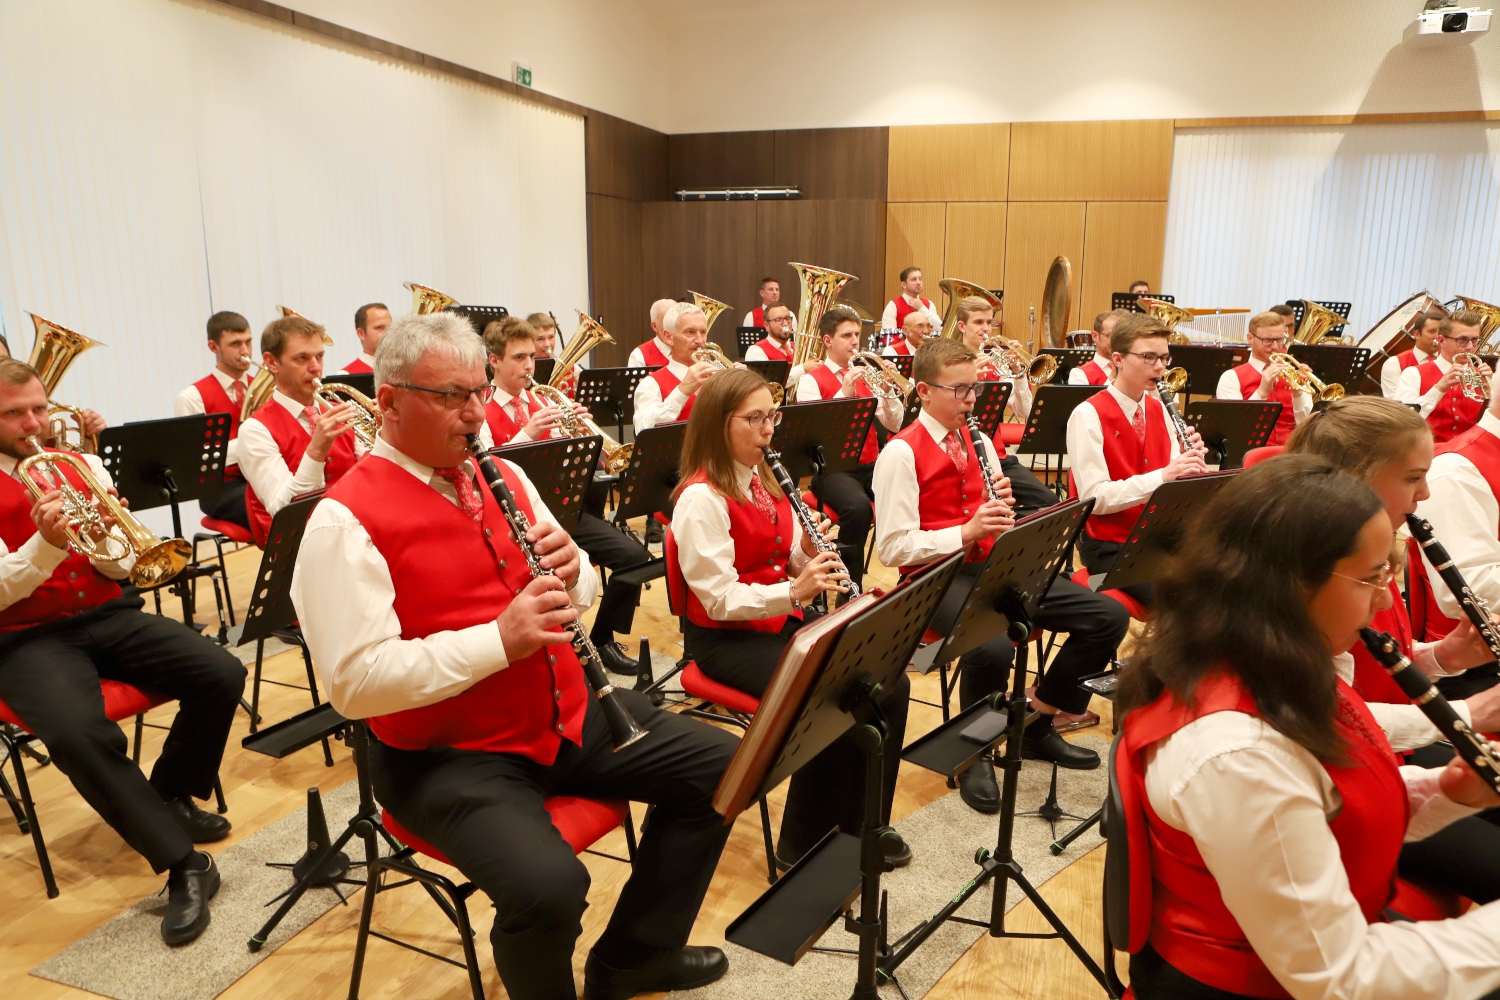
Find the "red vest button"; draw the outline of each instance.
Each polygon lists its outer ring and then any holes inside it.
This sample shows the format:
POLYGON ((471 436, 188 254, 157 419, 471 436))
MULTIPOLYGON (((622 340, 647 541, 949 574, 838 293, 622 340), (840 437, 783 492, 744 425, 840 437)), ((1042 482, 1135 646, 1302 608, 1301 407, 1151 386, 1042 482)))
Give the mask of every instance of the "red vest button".
POLYGON ((484 534, 486 538, 490 538, 492 535, 491 529, 484 529, 484 534))
POLYGON ((559 723, 555 727, 556 731, 559 735, 563 735, 565 732, 565 728, 563 724, 559 723))

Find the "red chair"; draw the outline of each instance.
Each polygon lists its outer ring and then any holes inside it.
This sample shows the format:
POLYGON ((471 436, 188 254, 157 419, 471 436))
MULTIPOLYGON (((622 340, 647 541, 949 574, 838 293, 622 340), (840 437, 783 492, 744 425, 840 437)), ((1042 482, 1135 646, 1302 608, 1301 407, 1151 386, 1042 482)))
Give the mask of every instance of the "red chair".
MULTIPOLYGON (((16 790, 12 791, 0 773, 0 794, 9 804, 22 832, 30 832, 49 898, 56 898, 59 894, 47 849, 41 832, 34 802, 21 758, 28 753, 45 766, 51 760, 31 746, 37 739, 18 715, 4 702, 0 700, 0 744, 7 750, 17 782, 16 790)), ((173 699, 156 695, 116 680, 100 679, 106 718, 116 722, 135 717, 133 761, 139 765, 144 725, 144 713, 173 699)), ((217 776, 214 787, 218 812, 223 813, 228 809, 217 776)))
MULTIPOLYGON (((375 887, 364 896, 348 997, 357 998, 369 938, 373 936, 466 969, 475 1000, 484 1000, 484 991, 466 901, 478 888, 471 882, 458 885, 445 876, 422 868, 411 858, 419 854, 445 864, 452 864, 439 850, 402 825, 389 811, 383 811, 381 819, 387 833, 405 845, 400 851, 372 862, 368 884, 375 887), (370 928, 376 895, 415 881, 423 885, 458 931, 465 959, 463 964, 370 928), (381 875, 388 869, 399 877, 398 881, 386 886, 381 875)), ((586 852, 628 863, 634 862, 636 843, 628 802, 595 800, 568 796, 554 796, 543 801, 556 829, 577 854, 586 852), (622 824, 625 829, 629 858, 623 859, 591 849, 593 844, 622 824)))
MULTIPOLYGON (((1151 617, 1151 611, 1124 591, 1116 589, 1109 589, 1098 592, 1122 604, 1126 609, 1132 619, 1141 622, 1148 622, 1151 617)), ((1085 568, 1080 568, 1071 575, 1071 581, 1085 587, 1089 586, 1090 572, 1085 568)))
POLYGON ((1019 445, 1024 435, 1025 423, 1016 421, 1002 422, 999 426, 998 438, 999 442, 1009 449, 1019 445))
POLYGON ((1247 451, 1242 462, 1242 468, 1247 469, 1260 462, 1284 453, 1284 446, 1268 446, 1270 445, 1251 449, 1247 451))

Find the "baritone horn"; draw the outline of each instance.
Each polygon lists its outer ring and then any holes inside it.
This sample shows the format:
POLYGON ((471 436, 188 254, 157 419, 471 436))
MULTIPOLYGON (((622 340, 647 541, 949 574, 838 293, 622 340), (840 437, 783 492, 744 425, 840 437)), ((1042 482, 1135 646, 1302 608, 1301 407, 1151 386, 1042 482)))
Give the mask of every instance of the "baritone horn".
POLYGON ((957 305, 960 300, 970 297, 978 297, 987 301, 998 315, 1002 307, 1002 300, 987 288, 974 282, 955 278, 940 279, 939 286, 948 297, 940 329, 936 334, 946 339, 955 340, 963 339, 957 329, 957 305))
POLYGON ((104 344, 31 313, 36 335, 28 363, 36 371, 49 399, 47 440, 59 449, 93 454, 97 452, 97 437, 87 432, 82 409, 50 400, 62 377, 82 352, 104 344))
POLYGON ((1160 321, 1169 332, 1168 340, 1171 345, 1191 345, 1191 340, 1186 333, 1177 332, 1177 326, 1184 322, 1190 323, 1197 317, 1190 311, 1163 300, 1141 295, 1137 300, 1147 313, 1160 321))
POLYGON ((574 408, 574 402, 555 386, 536 383, 533 378, 528 385, 528 389, 537 396, 560 410, 559 425, 566 437, 575 438, 596 435, 602 439, 602 459, 605 470, 611 474, 620 474, 628 467, 633 450, 633 444, 620 444, 606 434, 590 419, 577 414, 574 408))
POLYGON ((726 303, 695 291, 689 290, 693 298, 693 303, 705 314, 705 330, 711 329, 715 321, 720 314, 731 307, 726 303))
POLYGON ((1309 300, 1300 300, 1304 310, 1303 317, 1294 334, 1294 341, 1305 344, 1340 344, 1351 345, 1355 342, 1353 336, 1347 333, 1340 337, 1331 332, 1338 327, 1347 323, 1345 319, 1319 303, 1309 300))
POLYGON ((1461 306, 1462 310, 1476 313, 1481 317, 1480 332, 1480 354, 1492 353, 1496 332, 1500 330, 1500 308, 1490 303, 1467 296, 1458 296, 1452 301, 1461 306))
POLYGON ((340 382, 325 383, 320 380, 314 380, 314 402, 322 412, 326 412, 347 402, 355 404, 348 423, 355 436, 367 450, 373 447, 378 433, 380 422, 378 404, 352 386, 340 382))
POLYGON ((579 310, 579 326, 562 350, 555 363, 547 384, 554 388, 562 386, 568 379, 585 356, 601 343, 611 344, 615 343, 611 334, 598 321, 579 310))
POLYGON ((404 282, 403 286, 413 292, 413 315, 424 315, 441 312, 446 307, 459 304, 458 300, 431 287, 411 282, 404 282))
MULTIPOLYGON (((703 363, 711 366, 715 375, 734 368, 734 364, 715 341, 705 341, 704 346, 691 353, 691 360, 695 363, 703 363)), ((775 403, 780 406, 785 398, 785 387, 767 380, 767 385, 775 403)))
POLYGON ((849 282, 856 279, 853 275, 826 268, 789 261, 798 274, 801 299, 796 328, 793 367, 804 369, 825 359, 825 350, 819 328, 822 316, 837 300, 841 289, 849 282))

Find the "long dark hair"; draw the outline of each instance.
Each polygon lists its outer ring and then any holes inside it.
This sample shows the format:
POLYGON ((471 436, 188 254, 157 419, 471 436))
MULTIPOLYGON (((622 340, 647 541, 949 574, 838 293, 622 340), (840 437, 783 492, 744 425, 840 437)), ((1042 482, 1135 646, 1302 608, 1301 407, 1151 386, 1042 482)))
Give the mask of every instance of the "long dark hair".
POLYGON ((1317 455, 1282 455, 1239 474, 1197 517, 1168 567, 1155 583, 1153 620, 1144 639, 1120 677, 1115 710, 1123 715, 1153 702, 1166 690, 1185 703, 1192 703, 1199 680, 1219 668, 1239 675, 1269 725, 1325 762, 1343 761, 1345 744, 1334 726, 1337 713, 1334 665, 1323 638, 1306 607, 1307 597, 1329 579, 1336 563, 1354 551, 1361 528, 1384 507, 1372 488, 1317 455))

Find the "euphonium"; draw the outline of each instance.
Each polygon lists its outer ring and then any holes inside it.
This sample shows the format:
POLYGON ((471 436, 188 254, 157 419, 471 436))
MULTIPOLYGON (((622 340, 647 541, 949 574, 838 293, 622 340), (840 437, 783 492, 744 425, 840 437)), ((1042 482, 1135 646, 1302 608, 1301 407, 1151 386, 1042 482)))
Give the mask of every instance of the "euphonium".
POLYGON ((855 366, 859 377, 863 379, 876 397, 883 399, 900 399, 904 401, 910 397, 912 383, 893 366, 887 367, 887 362, 872 352, 861 351, 853 355, 849 365, 855 366))
POLYGON ((36 437, 27 438, 35 453, 18 462, 17 474, 33 497, 39 498, 55 490, 61 493, 66 533, 73 548, 89 558, 104 561, 116 561, 133 552, 137 559, 130 573, 130 581, 139 587, 151 587, 167 582, 183 570, 191 554, 190 545, 181 537, 163 540, 140 523, 102 484, 85 461, 72 454, 45 451, 36 437), (78 489, 57 469, 58 465, 68 465, 83 482, 87 491, 78 489), (114 525, 106 526, 103 519, 106 514, 114 520, 114 525))
POLYGON ((837 300, 840 291, 849 281, 856 280, 855 276, 830 269, 794 262, 788 262, 798 273, 801 299, 796 328, 793 367, 805 369, 825 359, 825 349, 819 327, 822 316, 837 300))
POLYGON ((314 385, 315 404, 325 412, 347 402, 355 404, 348 423, 356 437, 366 449, 373 448, 379 427, 379 412, 377 404, 352 386, 341 383, 324 384, 321 380, 315 380, 314 385))
POLYGON ((1175 345, 1189 345, 1191 341, 1187 334, 1177 332, 1177 326, 1184 322, 1192 323, 1196 316, 1190 311, 1165 301, 1143 295, 1138 297, 1137 301, 1147 313, 1160 321, 1169 331, 1169 343, 1175 345))
MULTIPOLYGON (((36 371, 49 399, 63 376, 80 354, 94 346, 104 346, 96 341, 33 314, 32 318, 36 335, 28 363, 36 371)), ((48 440, 61 449, 92 454, 97 452, 97 439, 85 430, 82 409, 53 401, 48 412, 48 440), (75 426, 67 425, 70 416, 75 426)))
POLYGON ((1475 312, 1481 316, 1479 353, 1493 353, 1495 335, 1500 329, 1500 307, 1468 296, 1457 296, 1454 301, 1461 305, 1463 311, 1475 312))
POLYGON ((275 377, 269 370, 255 362, 248 355, 241 358, 246 364, 257 369, 248 385, 240 416, 241 421, 247 420, 250 416, 270 399, 275 389, 275 377))
POLYGON ((571 375, 576 367, 589 352, 600 343, 616 343, 609 332, 598 322, 579 310, 580 325, 564 347, 555 363, 547 384, 554 388, 562 385, 571 375))
POLYGON ((1293 390, 1311 394, 1318 400, 1331 402, 1343 398, 1345 391, 1340 384, 1325 384, 1310 372, 1304 372, 1295 358, 1288 354, 1271 354, 1270 363, 1280 362, 1284 367, 1282 376, 1293 390))
POLYGON ((715 320, 721 313, 730 308, 729 304, 694 291, 689 290, 694 302, 704 313, 706 326, 705 330, 711 329, 715 320))
POLYGON ((998 377, 1007 380, 1025 377, 1031 387, 1049 383, 1056 373, 1057 359, 1050 355, 1034 355, 1022 348, 1012 345, 1002 336, 990 336, 981 347, 978 367, 992 367, 998 377))
POLYGON ((993 294, 988 288, 967 280, 954 278, 940 279, 939 286, 948 296, 941 327, 937 334, 945 339, 962 340, 957 328, 957 304, 961 299, 969 297, 979 297, 985 299, 998 314, 1002 306, 1001 299, 993 294))
POLYGON ((1463 395, 1470 400, 1481 402, 1488 399, 1491 392, 1491 377, 1485 375, 1478 370, 1477 365, 1483 362, 1476 353, 1463 352, 1454 355, 1453 363, 1463 395))
POLYGON ((424 315, 440 312, 448 306, 459 304, 458 300, 430 287, 405 281, 402 285, 413 292, 413 315, 424 315))
POLYGON ((596 435, 602 438, 602 453, 605 470, 611 474, 620 474, 629 464, 633 448, 632 444, 620 444, 607 435, 590 419, 576 413, 573 402, 562 391, 551 385, 535 383, 534 379, 529 381, 528 389, 534 394, 560 410, 559 424, 565 436, 572 438, 596 435))
POLYGON ((1293 336, 1297 343, 1310 344, 1330 343, 1335 344, 1354 344, 1354 338, 1348 334, 1339 337, 1332 335, 1331 331, 1347 322, 1344 318, 1316 302, 1309 300, 1300 300, 1304 310, 1302 320, 1293 336))

